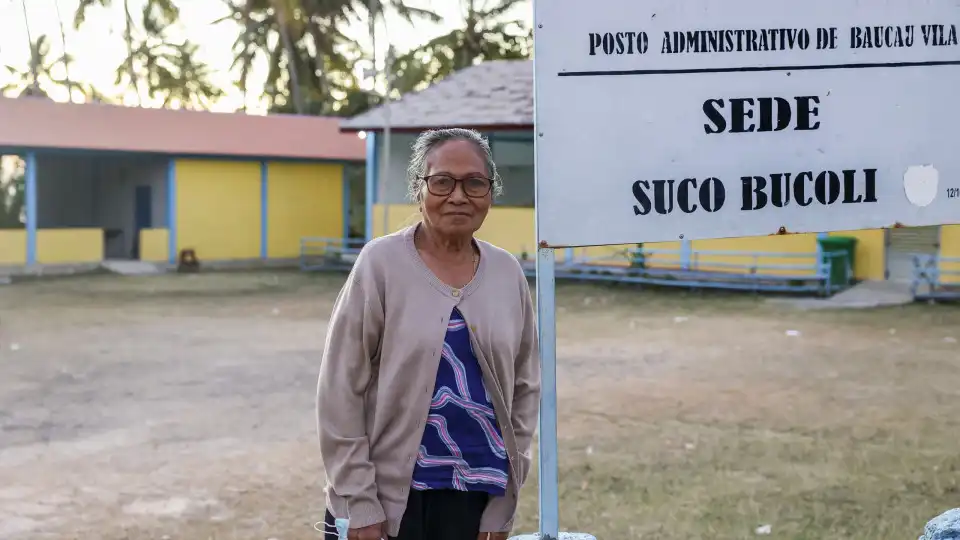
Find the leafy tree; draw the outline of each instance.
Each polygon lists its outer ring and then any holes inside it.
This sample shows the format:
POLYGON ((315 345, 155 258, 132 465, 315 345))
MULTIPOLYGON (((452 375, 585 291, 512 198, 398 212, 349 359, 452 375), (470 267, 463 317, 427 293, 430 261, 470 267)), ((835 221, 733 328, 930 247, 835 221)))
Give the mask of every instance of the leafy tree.
POLYGON ((264 97, 272 112, 296 112, 302 114, 342 114, 358 112, 376 103, 378 98, 359 90, 357 77, 353 71, 354 65, 365 60, 358 45, 340 30, 348 24, 374 19, 382 19, 386 13, 394 13, 410 22, 425 20, 439 21, 439 17, 431 11, 409 7, 401 0, 255 0, 226 0, 231 14, 217 22, 233 21, 240 26, 240 32, 233 48, 235 59, 232 69, 239 71, 238 87, 246 94, 252 64, 259 58, 267 60, 268 72, 264 87, 264 97))
POLYGON ((532 29, 525 29, 522 21, 504 18, 528 0, 461 0, 464 24, 444 35, 437 37, 397 58, 394 64, 394 86, 400 94, 421 89, 458 71, 484 60, 507 60, 528 58, 532 51, 532 29))
MULTIPOLYGON (((145 96, 160 100, 164 107, 206 108, 224 94, 211 80, 212 69, 198 58, 198 46, 189 40, 173 41, 168 31, 179 22, 180 12, 175 0, 148 0, 144 5, 137 24, 131 12, 129 0, 123 0, 125 57, 116 68, 116 85, 133 91, 140 106, 145 96)), ((84 24, 88 10, 94 7, 111 8, 115 0, 80 0, 73 24, 77 29, 84 24)))
POLYGON ((131 77, 123 67, 131 64, 137 70, 132 76, 144 84, 146 93, 150 97, 161 101, 164 107, 195 109, 206 109, 225 93, 211 81, 212 71, 209 66, 198 58, 199 46, 188 40, 174 42, 168 36, 168 31, 177 19, 177 12, 159 3, 147 3, 142 12, 140 26, 143 32, 135 43, 135 47, 129 59, 118 68, 117 85, 125 74, 128 81, 131 77))
MULTIPOLYGON (((136 96, 138 105, 142 105, 142 97, 139 87, 139 82, 135 75, 137 70, 134 64, 134 54, 133 21, 128 0, 123 0, 124 20, 124 29, 123 33, 127 54, 124 64, 117 70, 119 81, 125 74, 128 78, 128 84, 136 96)), ((74 28, 79 29, 85 22, 88 11, 94 7, 109 8, 113 7, 113 0, 80 0, 74 17, 74 28)))
POLYGON ((65 52, 68 50, 67 46, 66 33, 60 8, 59 1, 54 0, 54 4, 62 46, 64 51, 61 61, 64 68, 64 77, 69 96, 69 101, 73 102, 74 94, 74 83, 71 77, 70 72, 71 57, 65 52))
POLYGON ((49 91, 54 87, 70 88, 69 84, 86 95, 91 89, 57 78, 53 73, 56 66, 65 60, 58 58, 50 59, 50 42, 47 35, 39 35, 36 40, 30 44, 30 62, 26 69, 10 65, 3 66, 14 80, 0 88, 1 94, 29 97, 49 97, 49 91))

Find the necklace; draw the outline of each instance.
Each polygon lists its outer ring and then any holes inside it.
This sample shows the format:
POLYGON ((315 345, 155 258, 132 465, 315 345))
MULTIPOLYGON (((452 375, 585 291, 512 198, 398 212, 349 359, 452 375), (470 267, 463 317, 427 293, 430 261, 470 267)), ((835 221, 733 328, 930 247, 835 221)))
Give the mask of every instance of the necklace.
POLYGON ((471 249, 473 253, 473 272, 475 275, 478 270, 479 264, 479 255, 476 250, 474 250, 472 245, 471 244, 471 249))
MULTIPOLYGON (((479 268, 480 257, 478 250, 474 246, 471 239, 471 246, 472 262, 473 274, 475 275, 479 268)), ((424 238, 421 232, 421 228, 422 227, 418 226, 414 234, 414 241, 415 245, 419 242, 422 246, 424 238)))

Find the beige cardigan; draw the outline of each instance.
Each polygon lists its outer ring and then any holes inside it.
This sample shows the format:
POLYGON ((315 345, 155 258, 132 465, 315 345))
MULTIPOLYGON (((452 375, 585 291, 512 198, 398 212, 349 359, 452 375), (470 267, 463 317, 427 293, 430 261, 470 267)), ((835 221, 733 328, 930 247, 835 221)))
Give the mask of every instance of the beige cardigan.
POLYGON ((411 486, 412 476, 432 396, 447 322, 455 306, 465 318, 509 456, 510 480, 505 497, 492 497, 481 520, 481 532, 506 532, 512 528, 518 493, 527 476, 531 461, 530 453, 539 407, 540 371, 535 315, 528 284, 517 259, 508 252, 478 240, 481 258, 474 280, 462 289, 454 289, 440 282, 421 260, 413 241, 414 226, 366 244, 336 301, 329 324, 319 377, 317 406, 320 444, 327 477, 327 507, 336 518, 349 518, 351 529, 387 521, 389 536, 397 536, 411 486))

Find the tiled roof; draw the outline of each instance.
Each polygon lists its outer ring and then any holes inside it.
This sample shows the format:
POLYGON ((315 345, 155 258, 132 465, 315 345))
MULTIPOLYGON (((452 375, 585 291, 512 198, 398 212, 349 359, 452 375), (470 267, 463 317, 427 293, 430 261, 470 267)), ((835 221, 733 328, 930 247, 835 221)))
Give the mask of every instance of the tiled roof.
MULTIPOLYGON (((442 80, 419 92, 408 94, 390 104, 390 129, 410 130, 440 127, 533 127, 533 65, 531 61, 487 61, 462 70, 442 80)), ((385 126, 382 106, 341 122, 340 127, 343 131, 380 130, 385 126)))
POLYGON ((126 107, 111 105, 58 103, 42 98, 0 98, 0 149, 53 148, 157 153, 186 156, 237 156, 263 158, 292 158, 296 159, 362 161, 366 156, 365 143, 354 134, 342 132, 339 128, 339 118, 284 115, 255 116, 236 113, 219 113, 126 107))

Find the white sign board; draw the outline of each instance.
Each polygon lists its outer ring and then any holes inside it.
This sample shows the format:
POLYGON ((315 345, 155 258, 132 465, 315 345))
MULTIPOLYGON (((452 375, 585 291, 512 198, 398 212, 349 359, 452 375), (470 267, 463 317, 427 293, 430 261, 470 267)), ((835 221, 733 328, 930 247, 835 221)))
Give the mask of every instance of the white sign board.
POLYGON ((960 4, 955 0, 895 0, 851 2, 832 0, 599 0, 584 3, 541 0, 535 2, 538 237, 551 246, 578 246, 888 227, 897 223, 912 226, 960 222, 960 4))

